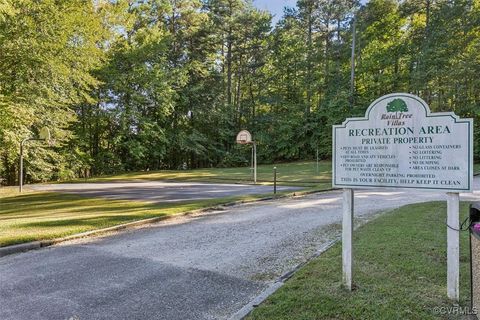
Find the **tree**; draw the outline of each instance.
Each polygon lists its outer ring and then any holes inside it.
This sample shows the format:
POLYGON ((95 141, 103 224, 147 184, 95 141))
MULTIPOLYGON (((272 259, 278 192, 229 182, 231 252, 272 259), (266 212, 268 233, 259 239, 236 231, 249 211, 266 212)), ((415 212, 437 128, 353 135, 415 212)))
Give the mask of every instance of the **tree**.
POLYGON ((89 72, 99 67, 103 60, 103 52, 96 44, 104 38, 105 34, 98 9, 91 3, 79 0, 65 2, 22 0, 13 2, 4 2, 0 10, 0 112, 1 118, 0 137, 2 169, 9 184, 14 184, 19 145, 21 140, 35 134, 42 126, 47 125, 52 129, 57 142, 57 148, 44 148, 42 144, 33 149, 28 149, 26 156, 26 165, 30 167, 26 179, 41 180, 49 179, 59 174, 56 164, 63 162, 63 156, 60 146, 72 136, 67 127, 75 118, 71 105, 91 100, 90 91, 100 83, 89 72))
MULTIPOLYGON (((347 117, 362 115, 370 103, 383 94, 402 91, 414 93, 427 100, 434 111, 452 110, 461 116, 480 120, 480 62, 478 51, 480 44, 480 2, 476 0, 447 1, 443 0, 372 0, 361 6, 356 0, 299 0, 296 8, 287 8, 277 26, 271 26, 271 15, 255 8, 250 0, 78 0, 64 1, 4 0, 0 5, 0 176, 12 184, 16 182, 19 143, 24 138, 35 135, 44 124, 54 129, 55 147, 39 144, 27 150, 26 162, 29 182, 138 170, 169 169, 248 164, 249 151, 233 143, 239 129, 249 129, 258 143, 260 162, 286 161, 312 158, 318 149, 320 156, 327 158, 331 155, 331 125, 340 123, 347 117), (350 59, 354 14, 357 22, 356 74, 354 107, 350 109, 350 59)), ((480 159, 480 130, 475 130, 475 155, 480 159)), ((475 121, 476 129, 480 129, 480 121, 475 121)))

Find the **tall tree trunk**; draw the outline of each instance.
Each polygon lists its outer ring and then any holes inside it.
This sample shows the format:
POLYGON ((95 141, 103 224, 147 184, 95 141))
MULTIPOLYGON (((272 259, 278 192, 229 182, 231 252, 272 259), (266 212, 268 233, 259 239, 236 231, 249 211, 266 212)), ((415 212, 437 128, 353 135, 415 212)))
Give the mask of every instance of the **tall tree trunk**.
POLYGON ((308 31, 307 40, 308 43, 307 54, 307 102, 305 108, 305 116, 308 116, 311 110, 312 96, 312 84, 313 80, 312 75, 313 71, 312 60, 312 43, 313 21, 312 17, 313 13, 312 3, 310 1, 308 5, 307 20, 308 31))
POLYGON ((250 125, 254 130, 255 125, 256 111, 256 103, 253 91, 252 82, 251 80, 249 83, 249 87, 250 97, 252 108, 251 116, 250 125))
POLYGON ((227 102, 230 107, 232 104, 232 41, 232 37, 231 33, 232 31, 230 27, 227 42, 227 102))
POLYGON ((324 76, 324 95, 326 95, 328 91, 329 81, 329 73, 330 67, 329 63, 330 43, 330 33, 329 28, 330 24, 330 20, 328 17, 325 24, 326 28, 325 40, 324 59, 325 63, 324 76))
MULTIPOLYGON (((239 71, 237 81, 236 96, 235 100, 237 117, 237 129, 241 129, 241 120, 242 116, 241 107, 241 86, 242 76, 242 72, 239 71)), ((242 60, 242 56, 240 56, 239 61, 239 70, 241 70, 242 60)))

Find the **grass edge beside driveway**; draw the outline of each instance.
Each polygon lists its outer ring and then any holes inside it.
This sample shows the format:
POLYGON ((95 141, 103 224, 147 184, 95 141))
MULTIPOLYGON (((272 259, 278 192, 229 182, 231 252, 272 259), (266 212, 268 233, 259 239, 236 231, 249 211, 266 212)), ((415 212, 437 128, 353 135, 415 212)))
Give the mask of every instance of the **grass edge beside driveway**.
MULTIPOLYGON (((340 242, 302 268, 282 287, 251 313, 246 319, 423 319, 450 319, 447 315, 435 313, 436 307, 452 306, 446 295, 446 202, 430 202, 418 204, 408 205, 392 211, 357 229, 354 233, 354 278, 355 290, 351 293, 342 288, 341 246, 340 242)), ((468 233, 461 233, 461 268, 461 306, 469 306, 469 258, 468 233)), ((468 203, 461 203, 461 218, 467 217, 468 203)), ((462 319, 457 315, 452 315, 451 319, 462 319)))
MULTIPOLYGON (((45 240, 52 240, 91 231, 118 226, 123 224, 161 217, 170 217, 200 210, 206 210, 224 205, 257 201, 271 198, 275 195, 271 193, 227 197, 207 200, 198 200, 174 203, 156 204, 147 202, 127 200, 116 200, 97 197, 87 197, 78 195, 49 192, 32 191, 19 194, 13 188, 7 191, 0 192, 0 248, 12 245, 45 240)), ((300 195, 315 192, 326 191, 320 188, 309 188, 298 191, 285 191, 277 193, 277 198, 293 195, 300 195)))
MULTIPOLYGON (((70 181, 56 182, 54 183, 73 183, 96 182, 110 182, 142 180, 147 181, 181 181, 215 183, 252 184, 252 172, 250 167, 233 167, 229 168, 209 168, 186 170, 167 170, 132 172, 110 175, 92 177, 87 179, 75 179, 70 181)), ((277 166, 277 179, 278 185, 287 185, 303 187, 313 187, 327 189, 331 187, 331 174, 332 166, 330 161, 323 160, 319 162, 318 173, 316 170, 316 163, 312 161, 303 161, 273 164, 264 164, 258 165, 257 184, 270 185, 273 183, 273 168, 277 166)))

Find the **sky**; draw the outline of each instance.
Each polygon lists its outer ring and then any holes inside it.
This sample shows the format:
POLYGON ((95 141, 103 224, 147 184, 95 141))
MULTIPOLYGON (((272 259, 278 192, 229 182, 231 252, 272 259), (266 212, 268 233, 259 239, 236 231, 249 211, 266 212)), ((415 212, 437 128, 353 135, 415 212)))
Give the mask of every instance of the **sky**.
POLYGON ((297 0, 253 0, 253 4, 258 8, 263 10, 267 10, 271 12, 274 16, 273 21, 274 25, 283 15, 283 8, 286 6, 291 7, 295 7, 296 5, 297 0))
MULTIPOLYGON (((273 24, 275 24, 280 20, 283 15, 283 9, 285 6, 290 7, 296 7, 296 4, 297 0, 253 0, 253 3, 257 8, 270 11, 274 16, 273 19, 273 24)), ((360 0, 361 4, 364 4, 368 1, 364 0, 360 0)))

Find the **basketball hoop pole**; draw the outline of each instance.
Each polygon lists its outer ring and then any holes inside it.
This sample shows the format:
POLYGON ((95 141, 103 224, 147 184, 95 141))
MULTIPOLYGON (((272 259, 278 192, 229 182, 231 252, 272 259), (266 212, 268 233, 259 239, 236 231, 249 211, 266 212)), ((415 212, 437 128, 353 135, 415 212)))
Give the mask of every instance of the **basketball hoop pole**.
POLYGON ((250 172, 250 176, 252 179, 253 181, 254 165, 254 153, 253 146, 251 150, 250 172))
POLYGON ((251 163, 253 168, 253 181, 255 185, 257 182, 257 164, 256 145, 256 141, 253 141, 252 136, 250 132, 246 130, 243 130, 238 133, 236 138, 236 142, 240 144, 252 144, 252 159, 251 163))
POLYGON ((254 157, 253 161, 254 167, 254 184, 258 183, 257 182, 257 160, 256 145, 256 141, 253 141, 253 149, 254 157))

